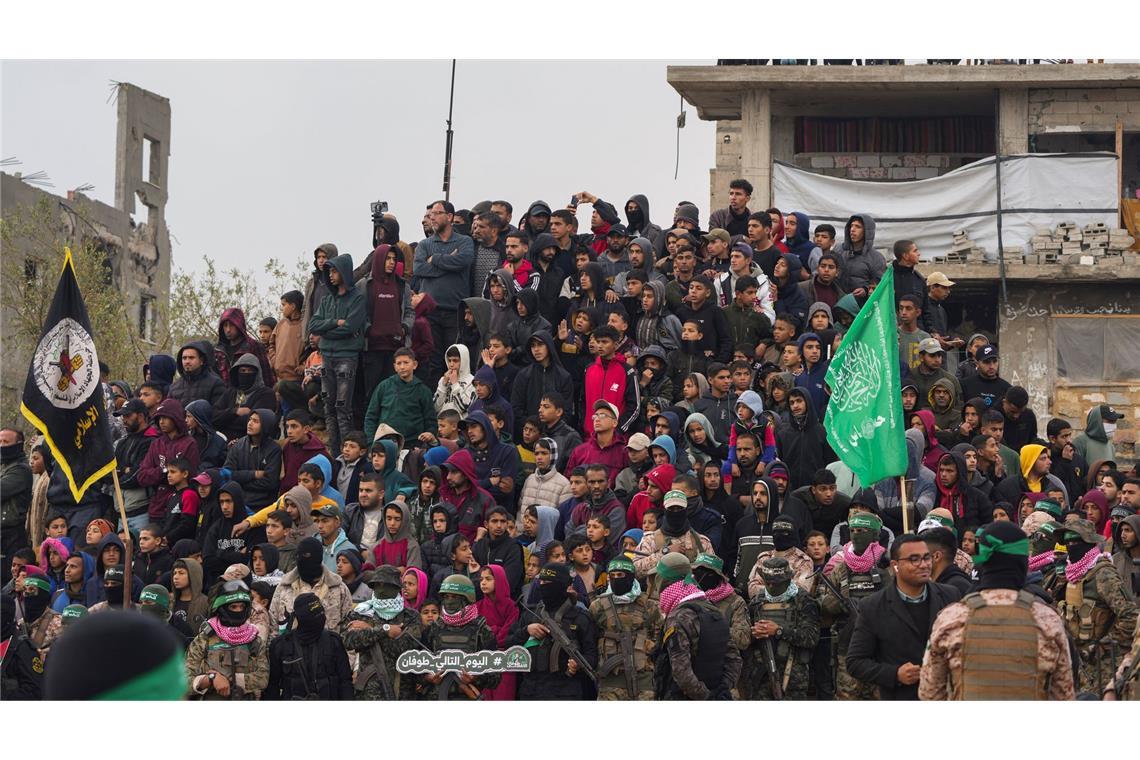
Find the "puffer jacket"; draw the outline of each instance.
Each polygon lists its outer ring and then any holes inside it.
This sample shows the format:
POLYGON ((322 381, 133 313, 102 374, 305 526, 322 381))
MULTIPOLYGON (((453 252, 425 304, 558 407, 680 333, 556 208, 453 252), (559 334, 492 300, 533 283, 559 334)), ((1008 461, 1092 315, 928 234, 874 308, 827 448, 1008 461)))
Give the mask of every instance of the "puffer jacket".
POLYGON ((447 539, 457 533, 457 512, 455 506, 448 502, 444 501, 433 506, 429 513, 429 521, 437 512, 446 515, 447 523, 444 533, 436 533, 433 527, 430 537, 421 544, 421 556, 428 578, 432 577, 443 568, 452 568, 452 561, 446 546, 447 539))
POLYGON ((537 471, 529 476, 524 483, 519 503, 520 509, 533 505, 556 506, 571 497, 569 482, 566 477, 552 467, 548 472, 542 473, 537 471))
POLYGON ((844 240, 834 247, 833 251, 840 260, 839 285, 847 294, 859 289, 866 289, 871 281, 879 281, 886 270, 886 261, 880 253, 874 249, 876 224, 873 217, 865 213, 857 213, 849 217, 844 229, 844 240), (860 251, 855 251, 850 242, 850 226, 857 219, 862 220, 864 227, 864 240, 860 251))

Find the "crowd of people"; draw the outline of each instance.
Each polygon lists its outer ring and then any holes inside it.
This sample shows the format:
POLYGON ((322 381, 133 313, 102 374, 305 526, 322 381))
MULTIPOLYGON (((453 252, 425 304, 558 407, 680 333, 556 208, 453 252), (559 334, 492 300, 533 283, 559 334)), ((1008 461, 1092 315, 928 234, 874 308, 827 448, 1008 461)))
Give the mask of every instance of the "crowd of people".
POLYGON ((375 214, 371 250, 358 262, 329 242, 318 246, 305 287, 280 295, 280 313, 251 326, 237 307, 222 311, 216 335, 149 358, 139 383, 104 376, 123 507, 109 484, 92 487, 77 501, 48 446, 11 427, 0 431, 3 513, 3 698, 417 699, 1051 699, 1140 697, 1136 596, 1140 588, 1140 479, 1114 455, 1115 408, 1094 406, 1081 430, 1055 417, 1042 430, 1026 390, 1001 378, 999 349, 986 334, 955 335, 943 306, 954 284, 944 273, 919 273, 920 251, 904 239, 879 252, 872 215, 853 213, 840 232, 797 211, 751 210, 752 184, 737 179, 703 231, 695 204, 678 203, 666 228, 654 223, 646 195, 632 195, 622 209, 586 191, 560 209, 537 200, 520 213, 502 199, 458 211, 447 200, 428 204, 419 243, 407 243, 394 216, 375 214), (864 484, 833 452, 824 427, 831 356, 890 266, 893 270, 908 467, 904 478, 864 484), (409 650, 504 650, 517 644, 532 654, 529 672, 399 673, 395 661, 409 650), (578 231, 579 205, 592 207, 589 231, 578 231))

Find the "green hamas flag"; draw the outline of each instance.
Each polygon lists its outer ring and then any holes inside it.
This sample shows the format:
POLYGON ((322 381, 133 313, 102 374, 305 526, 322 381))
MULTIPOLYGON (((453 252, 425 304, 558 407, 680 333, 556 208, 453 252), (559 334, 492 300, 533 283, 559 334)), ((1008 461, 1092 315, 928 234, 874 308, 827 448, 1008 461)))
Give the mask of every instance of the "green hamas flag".
POLYGON ((893 267, 888 266, 880 283, 856 317, 831 362, 824 380, 832 392, 827 408, 824 421, 828 441, 840 458, 858 477, 865 488, 885 478, 905 474, 907 463, 901 396, 897 325, 894 304, 893 267))

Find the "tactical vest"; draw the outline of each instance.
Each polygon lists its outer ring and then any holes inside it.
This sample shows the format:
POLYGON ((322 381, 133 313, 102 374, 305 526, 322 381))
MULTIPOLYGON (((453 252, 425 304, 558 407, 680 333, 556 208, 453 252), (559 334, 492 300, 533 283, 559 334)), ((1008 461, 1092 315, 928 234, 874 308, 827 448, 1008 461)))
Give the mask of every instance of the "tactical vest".
POLYGON ((249 675, 253 670, 253 658, 261 652, 261 641, 256 638, 247 644, 237 645, 228 645, 215 635, 211 635, 208 641, 205 661, 208 669, 223 674, 231 684, 231 699, 244 699, 246 695, 243 689, 238 686, 235 677, 239 673, 249 675))
POLYGON ((316 657, 306 658, 304 648, 294 634, 290 639, 289 652, 281 651, 282 673, 289 685, 289 689, 293 700, 316 700, 337 697, 332 688, 332 677, 336 673, 331 673, 325 668, 333 651, 326 636, 312 645, 316 650, 316 657))
POLYGON ((1058 611, 1065 621, 1067 630, 1078 645, 1086 645, 1100 640, 1108 633, 1114 620, 1114 614, 1100 595, 1097 585, 1097 575, 1105 570, 1115 572, 1110 564, 1101 559, 1079 584, 1069 583, 1065 587, 1064 599, 1058 603, 1058 611))
MULTIPOLYGON (((799 622, 799 607, 794 598, 781 602, 766 602, 762 591, 750 612, 754 622, 761 620, 770 621, 785 629, 790 629, 799 622)), ((805 648, 793 648, 791 644, 782 638, 773 639, 775 657, 779 659, 784 659, 794 654, 797 662, 807 663, 810 659, 812 650, 805 648)))
POLYGON ((883 571, 876 566, 864 573, 854 573, 849 566, 847 569, 848 573, 846 581, 846 585, 850 599, 855 600, 861 599, 871 595, 880 589, 884 585, 883 571))
MULTIPOLYGON (((667 537, 661 528, 654 532, 655 545, 658 551, 667 545, 676 545, 691 564, 702 550, 702 544, 700 534, 690 527, 688 533, 692 547, 680 547, 680 537, 667 537)), ((649 599, 655 601, 659 599, 660 589, 655 567, 647 574, 646 593, 649 599)))
POLYGON ((1048 678, 1038 672, 1038 631, 1032 608, 1035 597, 1031 592, 1021 589, 1012 605, 990 605, 980 592, 972 593, 961 599, 969 609, 961 652, 961 674, 956 679, 951 671, 951 699, 958 700, 1043 700, 1048 698, 1048 678))
MULTIPOLYGON (((699 681, 709 689, 714 691, 719 688, 722 678, 724 663, 723 655, 730 644, 730 629, 728 621, 721 615, 711 603, 698 599, 685 602, 680 606, 690 608, 697 614, 699 629, 696 651, 691 654, 690 662, 692 671, 699 681)), ((657 677, 658 682, 664 677, 668 683, 665 699, 685 699, 683 692, 672 678, 670 658, 664 653, 657 660, 658 665, 666 671, 657 677)))
POLYGON ((648 614, 645 607, 635 602, 618 607, 613 601, 611 596, 604 596, 602 601, 606 613, 607 625, 598 642, 599 658, 598 675, 602 677, 625 672, 623 649, 623 638, 632 639, 632 645, 635 671, 639 673, 652 670, 647 651, 647 641, 646 630, 648 614))
POLYGON ((457 627, 445 624, 441 618, 436 637, 441 649, 456 649, 468 653, 478 652, 478 636, 481 626, 474 621, 463 626, 457 627))

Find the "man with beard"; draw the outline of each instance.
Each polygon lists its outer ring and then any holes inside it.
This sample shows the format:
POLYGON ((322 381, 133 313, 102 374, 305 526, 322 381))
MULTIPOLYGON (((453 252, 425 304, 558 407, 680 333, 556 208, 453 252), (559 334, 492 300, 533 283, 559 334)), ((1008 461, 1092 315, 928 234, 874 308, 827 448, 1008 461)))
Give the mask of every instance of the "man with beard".
MULTIPOLYGON (((462 299, 471 295, 470 270, 474 260, 474 243, 472 239, 453 230, 451 219, 455 207, 448 201, 438 201, 431 204, 429 211, 435 233, 416 246, 412 282, 414 291, 429 293, 436 303, 436 309, 428 315, 434 346, 449 346, 455 343, 459 324, 457 313, 462 307, 462 299)), ((442 352, 434 352, 430 376, 433 385, 444 369, 442 352)))
POLYGON ((396 660, 405 650, 419 648, 414 639, 421 638, 422 625, 419 614, 414 610, 406 607, 401 591, 401 579, 397 568, 383 564, 373 572, 367 581, 374 597, 356 605, 341 625, 341 633, 345 647, 359 653, 360 663, 354 682, 357 700, 413 700, 416 695, 416 678, 408 676, 398 676, 395 669, 396 660))
POLYGON ((653 569, 662 586, 660 607, 665 619, 660 648, 664 650, 657 658, 655 674, 657 700, 732 700, 731 690, 739 679, 742 661, 737 649, 730 645, 730 625, 709 601, 692 576, 690 561, 680 552, 672 552, 662 557, 653 569))
POLYGON ((629 237, 624 225, 618 223, 612 225, 606 235, 606 251, 598 258, 598 263, 602 266, 608 282, 612 283, 618 275, 629 271, 632 267, 630 255, 628 249, 629 237))
POLYGON ((762 581, 760 592, 749 604, 751 646, 748 651, 749 665, 746 679, 753 698, 764 700, 775 699, 774 678, 780 681, 780 692, 783 699, 806 700, 809 682, 809 663, 820 636, 820 611, 818 603, 793 578, 794 572, 785 557, 773 556, 765 559, 758 565, 758 573, 762 581), (771 642, 775 671, 769 671, 765 642, 771 642))
MULTIPOLYGON (((551 325, 557 325, 564 316, 558 309, 558 301, 564 281, 569 273, 556 264, 555 257, 559 250, 557 241, 547 232, 528 237, 519 237, 520 241, 528 244, 528 258, 533 265, 532 278, 537 276, 537 283, 530 286, 539 294, 539 312, 551 325)), ((526 235, 520 231, 517 236, 526 235)))
POLYGON ((1074 700, 1072 669, 1064 624, 1056 612, 1024 587, 1028 566, 1029 544, 1025 534, 1013 523, 1001 521, 983 527, 978 533, 978 553, 974 559, 980 575, 976 591, 942 610, 934 622, 920 672, 919 699, 927 700, 1074 700))
POLYGON ((149 500, 148 489, 137 483, 137 473, 152 443, 159 435, 158 431, 149 425, 146 405, 139 399, 129 399, 114 415, 121 418, 126 434, 115 443, 115 452, 119 482, 127 517, 127 527, 134 531, 140 531, 150 520, 147 511, 149 500))
POLYGON ((321 601, 312 592, 297 596, 294 606, 294 627, 275 640, 269 647, 269 675, 268 684, 261 697, 266 700, 331 700, 344 701, 353 699, 352 672, 340 634, 326 629, 326 619, 321 601))
POLYGON ((589 692, 589 682, 579 662, 568 652, 556 643, 549 626, 558 625, 581 655, 590 669, 598 666, 597 633, 593 618, 571 598, 572 583, 570 566, 566 564, 547 563, 540 571, 537 578, 541 603, 533 609, 524 608, 512 628, 504 645, 524 645, 530 649, 532 657, 531 671, 519 675, 518 697, 519 701, 542 700, 582 700, 589 692))
POLYGON ((608 562, 607 571, 608 586, 591 603, 590 612, 599 633, 598 643, 599 701, 622 700, 653 700, 653 663, 663 621, 658 605, 651 603, 636 579, 633 562, 623 555, 608 562))
POLYGON ((191 644, 187 653, 185 671, 194 695, 203 700, 251 700, 267 686, 269 674, 268 659, 256 627, 248 622, 253 602, 249 591, 243 581, 228 581, 218 586, 211 599, 211 609, 213 613, 191 644))
POLYGON ((1104 541, 1090 521, 1083 519, 1068 519, 1058 533, 1060 541, 1066 546, 1067 559, 1064 573, 1067 583, 1057 607, 1070 635, 1076 643, 1079 655, 1079 691, 1100 694, 1114 674, 1114 662, 1119 662, 1119 656, 1113 657, 1111 648, 1116 646, 1119 653, 1130 647, 1137 620, 1136 603, 1128 598, 1121 579, 1108 556, 1100 551, 1104 541))
POLYGON ((819 530, 829 537, 837 525, 845 520, 851 501, 850 497, 838 492, 835 474, 826 468, 821 468, 814 473, 811 485, 806 485, 796 489, 789 496, 781 513, 794 517, 800 530, 798 538, 800 543, 806 539, 806 535, 813 530, 819 530))
POLYGON ((586 478, 589 491, 586 500, 580 504, 572 511, 566 527, 567 535, 574 533, 584 533, 589 520, 596 517, 603 517, 610 528, 609 540, 611 551, 615 552, 619 549, 622 535, 626 529, 626 508, 617 498, 610 486, 606 467, 600 464, 591 464, 586 467, 586 478))

